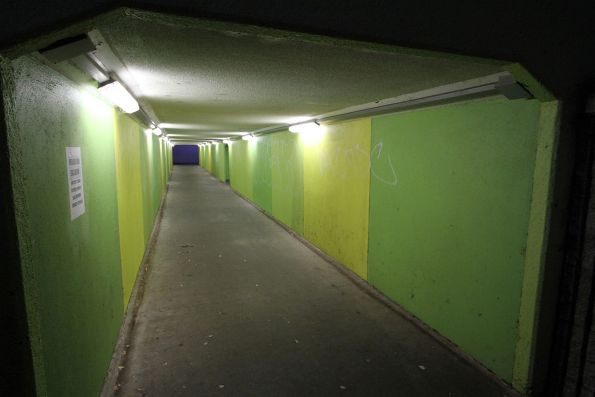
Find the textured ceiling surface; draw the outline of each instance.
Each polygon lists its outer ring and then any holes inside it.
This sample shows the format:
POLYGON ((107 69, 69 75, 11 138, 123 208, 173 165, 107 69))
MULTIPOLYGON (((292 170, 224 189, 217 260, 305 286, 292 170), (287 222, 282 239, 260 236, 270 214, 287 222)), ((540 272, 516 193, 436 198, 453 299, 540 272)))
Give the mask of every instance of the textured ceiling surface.
POLYGON ((127 70, 126 77, 135 81, 125 81, 141 101, 147 104, 172 138, 195 139, 226 136, 295 121, 348 107, 500 72, 500 63, 457 57, 447 57, 401 49, 376 46, 287 32, 208 22, 149 13, 133 14, 129 13, 98 27, 111 49, 127 70))

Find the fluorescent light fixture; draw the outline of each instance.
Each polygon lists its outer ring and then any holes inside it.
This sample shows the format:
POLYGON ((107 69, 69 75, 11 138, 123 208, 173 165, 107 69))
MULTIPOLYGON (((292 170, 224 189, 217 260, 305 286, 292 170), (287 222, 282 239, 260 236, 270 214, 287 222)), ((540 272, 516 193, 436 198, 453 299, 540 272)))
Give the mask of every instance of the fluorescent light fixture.
POLYGON ((233 142, 232 141, 228 139, 226 139, 222 141, 224 142, 222 143, 229 145, 233 142))
POLYGON ((242 136, 242 140, 249 141, 253 139, 255 137, 251 134, 247 134, 242 136))
POLYGON ((152 133, 157 136, 161 136, 163 133, 161 129, 157 127, 152 129, 152 133))
POLYGON ((120 108, 125 113, 133 113, 139 110, 138 102, 135 99, 118 81, 110 80, 98 86, 98 91, 104 96, 113 104, 120 108))
POLYGON ((289 127, 289 131, 293 133, 295 133, 316 132, 320 130, 320 125, 316 122, 307 122, 309 123, 305 123, 293 125, 289 127))
POLYGON ((309 120, 311 120, 315 117, 310 115, 311 116, 296 116, 284 119, 282 122, 286 124, 290 124, 291 125, 296 124, 303 123, 309 120))

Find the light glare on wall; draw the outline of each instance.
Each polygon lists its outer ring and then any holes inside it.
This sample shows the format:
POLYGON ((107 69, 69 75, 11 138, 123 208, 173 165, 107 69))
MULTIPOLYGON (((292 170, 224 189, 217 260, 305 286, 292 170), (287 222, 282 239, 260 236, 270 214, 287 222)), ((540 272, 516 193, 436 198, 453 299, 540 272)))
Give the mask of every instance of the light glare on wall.
POLYGON ((229 145, 233 142, 232 141, 228 139, 226 139, 222 141, 224 142, 222 143, 229 145))
POLYGON ((293 125, 289 127, 289 131, 293 133, 307 133, 316 132, 320 131, 320 127, 321 128, 319 124, 315 122, 307 122, 309 123, 305 123, 293 125))
POLYGON ((242 136, 242 140, 249 141, 250 141, 255 137, 251 134, 247 134, 242 136))
POLYGON ((104 83, 98 87, 98 91, 104 96, 113 104, 121 109, 125 113, 133 113, 139 110, 139 104, 134 98, 118 81, 111 80, 105 83, 104 83))

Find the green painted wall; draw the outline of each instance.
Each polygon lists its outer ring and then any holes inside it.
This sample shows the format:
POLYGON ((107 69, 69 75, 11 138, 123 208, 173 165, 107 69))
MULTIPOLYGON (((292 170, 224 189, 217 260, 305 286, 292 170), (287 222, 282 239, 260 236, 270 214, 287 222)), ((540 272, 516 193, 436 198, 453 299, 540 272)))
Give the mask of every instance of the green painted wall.
POLYGON ((232 188, 248 200, 253 201, 252 165, 252 160, 249 154, 249 148, 250 142, 241 140, 235 141, 230 145, 230 184, 232 188))
POLYGON ((144 250, 145 242, 150 234, 171 166, 171 157, 166 146, 151 134, 145 135, 133 119, 120 115, 97 95, 93 88, 77 85, 32 57, 23 57, 11 62, 3 74, 3 90, 9 111, 7 117, 15 205, 23 270, 23 280, 35 373, 36 390, 40 396, 90 396, 99 394, 110 360, 125 309, 144 250), (74 220, 70 219, 65 150, 67 146, 81 147, 86 212, 74 220))
POLYGON ((369 118, 322 126, 325 131, 317 135, 307 134, 300 134, 304 147, 304 237, 363 278, 367 280, 368 223, 370 175, 369 171, 371 128, 371 122, 369 118))
POLYGON ((209 166, 210 172, 214 175, 216 175, 217 171, 217 144, 213 144, 213 145, 208 146, 207 151, 208 149, 209 166))
POLYGON ((303 152, 301 143, 298 135, 287 131, 271 135, 271 151, 272 215, 284 224, 302 236, 304 232, 304 193, 303 152))
POLYGON ((523 101, 493 100, 460 104, 373 118, 371 168, 369 244, 369 279, 372 284, 436 330, 447 337, 507 381, 511 381, 527 238, 539 115, 539 101, 523 101))
MULTIPOLYGON (((115 162, 118 199, 118 210, 120 247, 124 308, 127 305, 145 249, 145 236, 141 166, 141 147, 138 139, 143 136, 143 131, 137 123, 126 115, 118 115, 116 124, 115 137, 115 162)), ((152 225, 151 219, 147 219, 148 223, 152 225)))
POLYGON ((270 214, 272 213, 272 162, 271 143, 272 139, 271 135, 261 136, 248 142, 248 152, 251 157, 252 173, 252 199, 261 209, 270 214))
POLYGON ((229 149, 230 149, 229 145, 226 145, 224 149, 225 175, 225 181, 229 182, 230 178, 230 174, 229 157, 229 149))
POLYGON ((229 179, 226 159, 225 144, 221 143, 216 144, 211 146, 212 148, 212 161, 213 175, 221 181, 225 182, 228 178, 229 179))
POLYGON ((14 125, 10 132, 11 158, 20 239, 31 332, 35 340, 34 351, 39 394, 53 396, 97 395, 102 384, 122 318, 123 307, 114 152, 114 111, 102 101, 80 90, 72 83, 31 58, 23 58, 12 62, 16 88, 11 97, 15 104, 14 125), (74 221, 70 220, 65 151, 65 146, 81 146, 86 212, 74 221))
MULTIPOLYGON (((542 294, 547 293, 544 289, 544 279, 545 255, 548 243, 549 220, 552 197, 552 189, 555 158, 558 136, 558 116, 560 109, 558 101, 549 101, 540 103, 540 110, 535 165, 534 169, 531 207, 529 220, 522 291, 520 302, 518 325, 518 335, 515 352, 515 359, 512 384, 517 390, 530 391, 533 383, 536 363, 536 338, 540 321, 539 317, 541 306, 555 298, 550 296, 542 300, 542 294)), ((537 377, 548 376, 545 374, 537 374, 537 377)), ((543 381, 536 378, 537 382, 543 381)))
POLYGON ((530 100, 487 99, 325 125, 321 134, 292 134, 287 131, 267 135, 249 142, 235 140, 230 149, 230 175, 232 188, 360 276, 521 391, 530 384, 536 317, 539 298, 553 159, 555 146, 557 105, 530 100))
POLYGON ((201 165, 203 169, 207 170, 208 160, 207 155, 207 151, 206 146, 202 146, 204 147, 201 147, 202 152, 202 157, 200 161, 201 161, 201 165))
MULTIPOLYGON (((229 145, 229 177, 232 188, 266 212, 270 214, 273 212, 272 205, 272 137, 268 135, 248 141, 238 140, 229 145)), ((217 162, 224 162, 226 157, 222 156, 217 162)))
MULTIPOLYGON (((324 125, 321 134, 294 134, 284 131, 259 137, 251 141, 234 141, 229 147, 229 172, 231 188, 364 279, 522 392, 530 386, 550 202, 551 178, 556 143, 558 104, 553 102, 491 98, 324 125)), ((206 170, 221 180, 225 179, 225 157, 220 145, 211 145, 201 150, 206 170)))

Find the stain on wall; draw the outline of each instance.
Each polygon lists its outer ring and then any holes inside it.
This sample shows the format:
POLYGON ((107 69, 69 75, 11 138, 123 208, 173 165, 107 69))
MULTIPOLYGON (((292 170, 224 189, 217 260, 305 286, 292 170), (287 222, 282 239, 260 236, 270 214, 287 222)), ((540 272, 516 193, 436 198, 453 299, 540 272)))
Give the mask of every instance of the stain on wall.
POLYGON ((377 117, 372 120, 372 137, 369 244, 369 282, 477 359, 507 381, 511 382, 527 236, 538 128, 539 101, 527 101, 487 100, 377 117))

